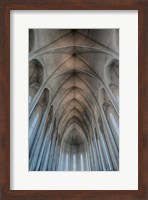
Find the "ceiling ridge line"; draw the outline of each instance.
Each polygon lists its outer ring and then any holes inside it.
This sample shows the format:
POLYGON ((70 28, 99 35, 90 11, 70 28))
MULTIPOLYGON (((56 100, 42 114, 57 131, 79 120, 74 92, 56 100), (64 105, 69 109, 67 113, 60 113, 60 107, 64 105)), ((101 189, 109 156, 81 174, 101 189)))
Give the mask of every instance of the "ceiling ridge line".
MULTIPOLYGON (((78 104, 78 106, 79 104, 85 113, 85 115, 91 126, 91 122, 87 113, 85 109, 84 107, 83 109, 83 107, 80 102, 81 101, 79 101, 76 99, 74 100, 79 102, 77 102, 78 104)), ((58 120, 59 124, 62 119, 64 114, 65 116, 66 115, 68 114, 68 110, 65 114, 62 113, 64 112, 63 110, 58 120)), ((71 99, 67 104, 69 105, 66 105, 66 106, 65 110, 67 108, 72 101, 71 99)), ((90 110, 90 112, 91 112, 91 111, 90 110)), ((93 115, 93 117, 94 117, 94 116, 93 115)))
POLYGON ((43 49, 48 47, 49 45, 53 44, 64 37, 70 34, 71 32, 70 30, 69 32, 65 34, 62 36, 61 36, 55 40, 42 47, 35 51, 29 54, 29 58, 30 57, 36 53, 37 53, 41 50, 43 50, 43 49))
MULTIPOLYGON (((67 108, 70 105, 70 103, 72 103, 72 101, 74 101, 74 99, 71 100, 69 102, 67 102, 67 105, 65 106, 65 109, 61 112, 60 118, 62 118, 63 117, 63 115, 66 115, 68 113, 68 111, 66 111, 67 108), (66 113, 64 113, 66 111, 66 113), (64 113, 64 114, 63 114, 64 113)), ((81 102, 78 99, 75 99, 76 102, 77 102, 77 103, 82 109, 85 112, 85 115, 88 121, 90 121, 89 117, 84 107, 84 103, 82 107, 81 102)), ((91 122, 90 123, 91 123, 91 122)))
MULTIPOLYGON (((59 107, 62 103, 63 101, 67 96, 68 94, 69 96, 69 94, 72 90, 72 88, 69 88, 64 91, 68 91, 66 95, 64 95, 62 99, 56 109, 56 111, 57 111, 59 107)), ((58 93, 57 92, 57 94, 58 94, 58 93)), ((57 95, 56 94, 56 96, 57 96, 57 95)))
POLYGON ((91 41, 94 42, 99 45, 107 49, 109 52, 112 51, 112 53, 119 56, 119 53, 110 48, 105 45, 104 45, 101 43, 94 40, 86 35, 85 35, 82 33, 78 31, 77 32, 77 33, 83 36, 84 37, 85 37, 91 41))
POLYGON ((84 62, 84 59, 79 56, 77 57, 85 64, 89 67, 89 69, 95 74, 93 74, 98 80, 101 84, 106 84, 104 82, 95 70, 94 71, 92 66, 91 68, 91 64, 90 66, 85 60, 84 62))
POLYGON ((92 109, 91 106, 86 97, 84 97, 84 96, 79 90, 79 92, 85 100, 87 103, 94 118, 95 120, 95 117, 92 109))
MULTIPOLYGON (((52 97, 50 104, 52 104, 56 96, 62 92, 62 91, 58 93, 58 92, 61 88, 60 86, 52 97)), ((70 76, 65 80, 63 80, 65 81, 61 84, 64 85, 66 81, 70 78, 70 76)))
POLYGON ((70 73, 68 72, 73 72, 73 76, 75 74, 75 76, 78 70, 79 73, 83 73, 90 76, 90 77, 94 77, 95 78, 103 85, 104 81, 103 83, 102 78, 100 81, 100 77, 96 74, 98 73, 93 74, 95 73, 91 73, 88 71, 80 68, 77 68, 73 69, 69 69, 61 72, 57 74, 56 73, 54 77, 52 77, 52 79, 50 81, 57 78, 59 76, 65 75, 70 73), (74 74, 74 69, 75 71, 75 72, 74 74))
MULTIPOLYGON (((56 95, 56 96, 63 92, 65 90, 70 88, 70 87, 62 90, 60 92, 61 86, 63 86, 72 76, 72 74, 68 76, 63 82, 60 86, 55 93, 56 95)), ((74 86, 70 86, 72 87, 74 86)), ((52 78, 52 80, 53 80, 53 79, 52 78)))
MULTIPOLYGON (((83 128, 86 126, 88 128, 90 127, 88 125, 90 125, 91 126, 91 122, 90 121, 88 121, 89 122, 89 124, 85 121, 85 118, 83 117, 82 113, 77 109, 76 110, 78 114, 80 115, 81 119, 83 119, 84 122, 82 123, 81 120, 77 116, 73 116, 75 117, 78 118, 81 123, 81 126, 84 126, 83 128), (84 125, 85 125, 85 126, 84 125)), ((70 111, 67 115, 69 115, 72 110, 72 109, 70 111)), ((72 117, 69 120, 72 119, 72 117)), ((66 119, 64 120, 65 121, 66 119)), ((75 127, 74 128, 75 128, 75 127)))
POLYGON ((75 126, 75 124, 79 125, 79 126, 83 131, 84 133, 88 133, 89 135, 89 132, 81 121, 78 117, 74 117, 73 117, 69 119, 68 120, 64 127, 63 127, 61 132, 62 132, 62 135, 65 135, 63 133, 65 133, 65 132, 69 127, 70 126, 72 125, 70 124, 74 124, 75 126), (78 121, 77 122, 73 121, 72 122, 70 121, 74 119, 72 118, 74 118, 78 121))
MULTIPOLYGON (((51 82, 51 78, 61 66, 65 64, 72 56, 68 57, 68 58, 64 60, 65 61, 61 63, 51 74, 46 80, 43 84, 43 87, 47 87, 45 86, 47 85, 50 80, 51 82)), ((53 79, 52 78, 52 80, 53 80, 53 79)), ((51 88, 50 87, 50 89, 51 89, 51 88)))
MULTIPOLYGON (((86 93, 84 90, 78 87, 77 88, 79 92, 82 96, 86 102, 89 106, 90 109, 93 115, 93 111, 91 107, 91 106, 86 97, 85 98, 81 91, 83 91, 83 94, 85 92, 86 93)), ((65 91, 69 90, 69 92, 67 92, 67 93, 63 98, 59 105, 58 106, 56 110, 57 110, 63 101, 63 99, 65 99, 68 94, 73 90, 69 88, 64 90, 67 90, 65 91)), ((92 94, 92 92, 89 87, 88 87, 84 81, 84 80, 81 79, 84 83, 89 89, 91 92, 92 94)), ((80 77, 79 76, 79 78, 80 78, 80 77)))
MULTIPOLYGON (((76 110, 77 112, 81 117, 84 121, 85 123, 85 117, 88 118, 86 116, 84 117, 81 112, 77 109, 76 110)), ((69 112, 67 112, 65 118, 63 122, 63 124, 65 120, 66 122, 66 118, 69 116, 67 115, 70 115, 74 108, 71 108, 69 112)), ((88 119, 88 121, 91 126, 91 123, 88 119)), ((73 116, 70 118, 71 119, 73 116)), ((74 115, 74 117, 75 117, 75 116, 74 115)))
MULTIPOLYGON (((93 95, 94 96, 93 92, 83 79, 78 76, 78 77, 85 85, 90 91, 93 95)), ((70 91, 66 94, 67 95, 63 97, 63 99, 72 91, 72 87, 66 89, 60 92, 63 92, 68 90, 70 91)), ((80 89, 77 85, 77 88, 81 95, 84 97, 80 91, 80 90, 84 92, 82 93, 85 93, 89 95, 91 94, 89 94, 81 88, 80 89)), ((61 102, 58 107, 59 107, 62 102, 61 102)), ((57 93, 56 93, 57 95, 59 94, 57 93)), ((84 98, 85 100, 87 99, 85 98, 84 98)), ((96 99, 95 100, 96 102, 96 99)), ((87 101, 87 103, 88 103, 88 102, 87 101)))

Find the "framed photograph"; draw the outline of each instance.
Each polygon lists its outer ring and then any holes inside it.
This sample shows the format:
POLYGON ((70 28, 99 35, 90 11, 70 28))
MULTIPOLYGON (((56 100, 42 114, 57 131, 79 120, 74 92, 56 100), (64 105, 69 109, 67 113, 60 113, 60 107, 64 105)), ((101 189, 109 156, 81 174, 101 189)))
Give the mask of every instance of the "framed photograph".
POLYGON ((87 1, 65 1, 61 2, 45 0, 34 0, 26 1, 16 0, 12 1, 2 1, 1 6, 1 87, 1 143, 0 159, 1 163, 0 174, 2 200, 47 199, 96 200, 140 199, 144 200, 148 199, 148 165, 147 122, 148 118, 147 95, 147 40, 147 1, 103 1, 99 0, 95 2, 87 1))

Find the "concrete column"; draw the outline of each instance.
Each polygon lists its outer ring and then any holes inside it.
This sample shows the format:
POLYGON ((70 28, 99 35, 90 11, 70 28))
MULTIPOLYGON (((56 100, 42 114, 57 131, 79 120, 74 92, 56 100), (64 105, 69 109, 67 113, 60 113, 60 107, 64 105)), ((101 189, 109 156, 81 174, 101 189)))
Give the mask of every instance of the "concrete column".
POLYGON ((104 134, 107 142, 111 157, 115 170, 118 170, 118 158, 119 160, 118 150, 117 150, 115 142, 111 132, 110 128, 106 119, 105 114, 102 108, 101 109, 101 113, 102 121, 104 129, 104 134))
POLYGON ((107 169, 105 164, 104 151, 105 151, 103 147, 102 149, 101 142, 101 138, 99 132, 100 134, 100 129, 98 127, 98 122, 96 122, 96 133, 95 131, 96 135, 96 141, 98 145, 98 151, 100 152, 100 156, 103 170, 106 171, 107 169))
POLYGON ((59 138, 58 135, 56 141, 55 145, 54 154, 52 166, 52 170, 54 171, 56 166, 56 159, 58 155, 58 146, 59 142, 59 138))
POLYGON ((52 165, 54 153, 55 146, 57 131, 57 129, 54 130, 56 131, 54 131, 51 145, 51 149, 49 157, 48 166, 48 170, 51 170, 52 169, 52 165))
POLYGON ((35 168, 38 157, 38 155, 40 151, 41 144, 42 144, 45 132, 45 126, 48 114, 48 110, 47 108, 43 116, 40 126, 36 135, 36 137, 33 143, 32 148, 31 148, 29 153, 30 161, 30 170, 34 170, 34 168, 35 168))
POLYGON ((98 156, 98 161, 99 169, 97 170, 101 170, 99 171, 103 170, 103 164, 101 158, 101 154, 100 156, 101 152, 99 151, 98 144, 96 138, 95 130, 93 136, 94 140, 94 144, 96 148, 97 158, 98 156))
POLYGON ((91 146, 90 140, 89 138, 88 146, 89 150, 90 162, 91 166, 91 170, 95 170, 95 167, 93 154, 91 146))

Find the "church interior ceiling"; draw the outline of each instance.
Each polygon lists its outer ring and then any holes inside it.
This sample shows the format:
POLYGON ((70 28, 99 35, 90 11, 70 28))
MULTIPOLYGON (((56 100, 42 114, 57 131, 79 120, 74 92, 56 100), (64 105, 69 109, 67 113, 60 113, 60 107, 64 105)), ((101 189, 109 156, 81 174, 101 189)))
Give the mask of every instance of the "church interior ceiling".
POLYGON ((29 109, 29 131, 28 135, 29 147, 29 171, 119 171, 119 29, 29 29, 29 95, 28 99, 29 109))

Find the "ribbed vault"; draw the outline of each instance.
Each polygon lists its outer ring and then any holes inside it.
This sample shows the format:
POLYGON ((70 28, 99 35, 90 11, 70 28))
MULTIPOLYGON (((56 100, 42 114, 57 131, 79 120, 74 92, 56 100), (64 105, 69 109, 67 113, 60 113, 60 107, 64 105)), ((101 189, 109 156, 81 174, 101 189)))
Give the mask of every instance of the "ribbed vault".
POLYGON ((29 101, 29 170, 38 171, 71 170, 106 171, 119 169, 119 65, 118 40, 119 34, 117 29, 80 30, 74 29, 75 30, 34 29, 30 29, 29 34, 29 101))

